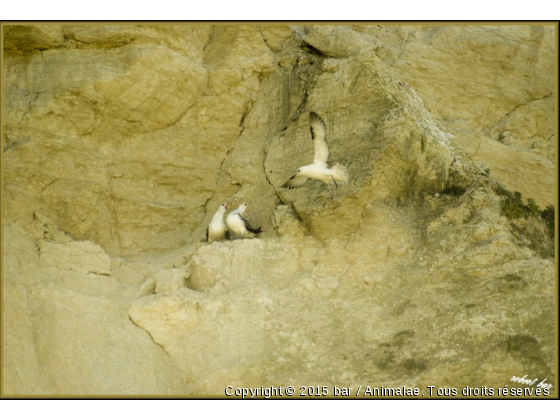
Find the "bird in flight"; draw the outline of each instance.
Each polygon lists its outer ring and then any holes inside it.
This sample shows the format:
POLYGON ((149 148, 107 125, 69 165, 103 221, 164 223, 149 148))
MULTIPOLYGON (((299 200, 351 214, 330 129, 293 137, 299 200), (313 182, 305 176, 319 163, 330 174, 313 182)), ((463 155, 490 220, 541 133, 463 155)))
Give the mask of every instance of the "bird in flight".
POLYGON ((333 183, 338 188, 338 182, 345 183, 348 181, 348 175, 346 167, 341 164, 334 164, 330 169, 327 164, 329 155, 329 151, 326 139, 326 126, 323 120, 315 112, 310 112, 309 119, 311 135, 314 146, 314 158, 313 163, 298 168, 297 173, 282 185, 281 188, 298 188, 304 185, 310 179, 317 179, 329 184, 329 191, 331 200, 334 199, 332 188, 333 183))

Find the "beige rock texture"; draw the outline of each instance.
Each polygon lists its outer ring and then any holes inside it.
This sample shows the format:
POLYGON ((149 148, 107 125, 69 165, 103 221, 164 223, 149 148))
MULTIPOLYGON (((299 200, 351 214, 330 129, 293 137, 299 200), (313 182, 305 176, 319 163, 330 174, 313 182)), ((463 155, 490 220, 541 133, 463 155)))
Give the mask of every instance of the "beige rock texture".
POLYGON ((493 177, 509 189, 521 191, 524 196, 532 197, 542 207, 555 203, 555 171, 557 138, 555 133, 555 31, 553 25, 447 26, 389 26, 364 28, 365 32, 379 38, 378 55, 393 69, 404 78, 421 97, 445 130, 453 133, 458 145, 473 161, 489 168, 493 177))
POLYGON ((3 320, 3 395, 224 395, 225 387, 295 386, 361 387, 456 387, 512 387, 511 376, 547 379, 555 393, 555 243, 542 216, 509 220, 503 213, 502 188, 520 192, 543 208, 557 204, 555 25, 186 25, 144 24, 117 25, 3 25, 3 266, 2 302, 3 320), (307 122, 310 110, 325 119, 331 162, 346 165, 351 180, 338 186, 331 201, 327 184, 313 180, 296 190, 280 188, 299 166, 312 162, 313 147, 307 122), (254 237, 206 244, 205 231, 218 206, 226 201, 232 210, 245 200, 248 204, 244 217, 264 232, 254 237))

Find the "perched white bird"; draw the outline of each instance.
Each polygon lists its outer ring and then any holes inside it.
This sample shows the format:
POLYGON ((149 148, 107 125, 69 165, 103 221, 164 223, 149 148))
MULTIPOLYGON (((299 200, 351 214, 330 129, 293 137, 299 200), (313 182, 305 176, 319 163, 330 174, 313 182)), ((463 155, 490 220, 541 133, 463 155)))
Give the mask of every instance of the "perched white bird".
POLYGON ((224 216, 227 209, 227 205, 225 203, 220 205, 220 206, 214 215, 211 222, 208 227, 206 231, 206 238, 207 242, 211 242, 216 240, 229 239, 229 233, 224 222, 224 216))
POLYGON ((346 167, 341 164, 334 164, 332 168, 328 168, 327 163, 329 155, 329 151, 326 139, 326 127, 324 122, 315 112, 310 112, 309 117, 311 135, 314 146, 314 160, 311 164, 298 168, 296 175, 292 176, 288 181, 281 185, 282 188, 298 188, 304 185, 310 178, 321 180, 329 185, 330 198, 333 199, 332 184, 338 187, 337 181, 343 183, 348 182, 348 175, 346 167))
POLYGON ((233 211, 227 216, 226 221, 227 226, 229 230, 233 232, 238 236, 243 237, 246 232, 248 231, 255 234, 261 233, 261 228, 253 229, 250 225, 247 220, 242 217, 247 205, 245 201, 239 207, 239 208, 233 211))

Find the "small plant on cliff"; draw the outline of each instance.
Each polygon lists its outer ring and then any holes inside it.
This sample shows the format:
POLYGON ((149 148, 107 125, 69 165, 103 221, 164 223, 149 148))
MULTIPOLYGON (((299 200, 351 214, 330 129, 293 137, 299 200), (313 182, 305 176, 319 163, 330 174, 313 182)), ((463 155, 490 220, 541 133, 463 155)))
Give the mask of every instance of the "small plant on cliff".
POLYGON ((550 237, 554 239, 555 231, 555 210, 553 205, 548 205, 545 209, 541 211, 540 215, 545 221, 547 225, 550 237))
POLYGON ((516 219, 522 217, 526 218, 529 215, 522 200, 521 193, 517 192, 517 191, 512 194, 508 190, 505 200, 501 202, 501 206, 502 214, 504 215, 509 219, 516 219))
MULTIPOLYGON (((496 189, 496 193, 504 197, 504 199, 501 203, 501 213, 511 220, 522 218, 527 219, 530 217, 540 217, 546 224, 548 236, 553 240, 555 233, 555 210, 553 205, 549 205, 542 211, 532 198, 527 198, 527 204, 524 203, 520 192, 512 192, 500 186, 496 189)), ((519 225, 512 226, 516 232, 525 236, 531 241, 531 248, 539 251, 542 256, 554 256, 554 249, 549 250, 547 246, 543 247, 543 240, 533 233, 526 227, 519 225)))
POLYGON ((549 207, 552 207, 552 220, 554 223, 554 206, 547 206, 549 210, 541 211, 539 207, 532 198, 527 198, 527 204, 524 204, 521 193, 517 191, 513 193, 500 186, 496 189, 496 193, 506 198, 501 204, 502 214, 506 216, 509 219, 516 219, 521 217, 526 218, 530 216, 540 216, 547 220, 547 217, 550 218, 550 210, 549 207))
POLYGON ((525 207, 528 214, 533 215, 540 215, 541 213, 541 211, 539 207, 532 198, 527 198, 527 204, 525 207))

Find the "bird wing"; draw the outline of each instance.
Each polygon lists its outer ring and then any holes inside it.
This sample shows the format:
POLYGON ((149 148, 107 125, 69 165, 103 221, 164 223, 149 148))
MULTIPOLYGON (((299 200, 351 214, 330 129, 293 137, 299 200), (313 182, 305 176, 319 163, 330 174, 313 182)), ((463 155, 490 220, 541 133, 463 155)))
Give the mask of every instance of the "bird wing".
POLYGON ((294 188, 298 188, 304 185, 309 179, 307 176, 301 175, 294 175, 287 181, 283 184, 282 183, 281 188, 287 188, 291 189, 294 188))
POLYGON ((314 158, 314 163, 319 165, 326 166, 328 159, 329 155, 329 151, 328 146, 326 140, 326 126, 323 120, 314 112, 310 112, 309 122, 310 124, 310 129, 315 151, 314 158))
POLYGON ((246 229, 251 232, 257 234, 257 233, 261 233, 261 229, 260 227, 256 229, 252 228, 252 227, 246 219, 241 216, 239 216, 241 219, 246 229))

